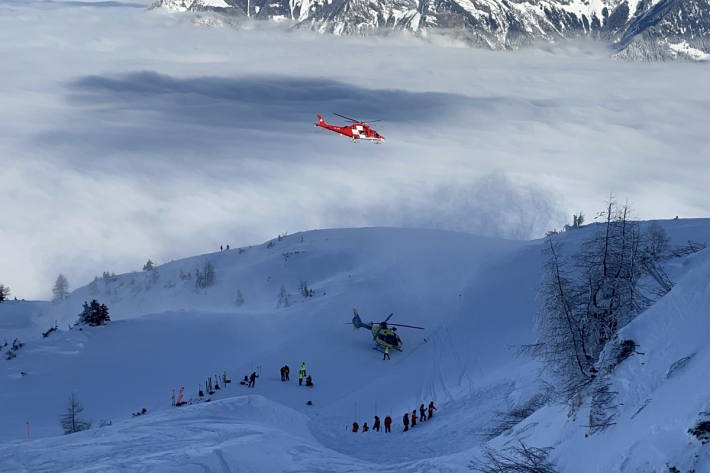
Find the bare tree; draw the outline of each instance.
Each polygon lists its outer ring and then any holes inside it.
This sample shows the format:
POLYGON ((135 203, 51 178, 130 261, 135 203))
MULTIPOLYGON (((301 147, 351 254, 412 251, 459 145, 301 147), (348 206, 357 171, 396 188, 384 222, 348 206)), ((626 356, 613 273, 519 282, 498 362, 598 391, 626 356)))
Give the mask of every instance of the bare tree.
POLYGON ((469 466, 471 470, 482 473, 557 473, 554 465, 548 461, 549 455, 553 449, 548 447, 544 448, 530 447, 520 440, 518 445, 506 448, 502 450, 495 450, 489 447, 486 447, 483 454, 483 459, 478 461, 472 461, 469 466))
POLYGON ((575 309, 574 297, 576 289, 570 275, 565 273, 559 244, 554 242, 552 235, 548 235, 545 250, 547 258, 543 283, 541 290, 543 297, 543 305, 538 320, 539 342, 535 349, 535 354, 542 358, 549 370, 563 381, 564 387, 562 391, 572 393, 581 385, 589 381, 592 377, 593 361, 585 346, 584 332, 575 309))
POLYGON ((89 429, 91 426, 91 422, 80 419, 80 416, 83 411, 83 407, 73 393, 72 393, 67 406, 66 413, 60 416, 59 420, 65 435, 89 429))
POLYGON ((59 274, 55 282, 54 286, 52 290, 53 294, 53 299, 51 300, 55 303, 58 303, 66 299, 69 293, 69 284, 67 278, 63 274, 59 274))
MULTIPOLYGON (((668 256, 666 236, 658 228, 643 235, 639 223, 630 220, 629 206, 619 206, 610 198, 602 215, 604 222, 592 237, 584 241, 573 258, 565 259, 554 235, 548 235, 545 252, 547 257, 545 276, 541 289, 543 301, 538 323, 540 337, 533 351, 545 361, 545 366, 562 381, 561 393, 571 397, 582 387, 588 385, 597 377, 599 357, 607 343, 613 339, 619 330, 650 305, 657 297, 666 293, 672 285, 661 268, 661 261, 668 256), (641 283, 650 280, 652 285, 641 283)), ((596 387, 599 397, 607 405, 608 397, 600 385, 596 387)))

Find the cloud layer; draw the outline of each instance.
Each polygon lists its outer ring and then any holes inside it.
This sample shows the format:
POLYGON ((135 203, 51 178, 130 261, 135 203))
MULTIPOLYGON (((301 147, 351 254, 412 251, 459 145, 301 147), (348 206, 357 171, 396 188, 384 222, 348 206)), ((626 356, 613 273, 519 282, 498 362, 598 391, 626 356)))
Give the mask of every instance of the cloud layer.
POLYGON ((10 285, 19 297, 46 297, 58 272, 65 272, 76 286, 104 270, 119 272, 139 268, 148 257, 162 261, 211 250, 226 242, 233 246, 260 242, 280 232, 335 226, 392 225, 441 228, 514 238, 530 238, 562 225, 570 211, 581 210, 591 215, 610 192, 631 201, 639 218, 708 215, 710 204, 703 191, 710 176, 710 139, 706 127, 710 113, 709 66, 674 64, 634 65, 611 61, 593 45, 497 54, 400 38, 337 38, 245 26, 240 29, 196 26, 190 16, 144 11, 131 3, 93 8, 79 2, 0 3, 0 169, 0 200, 4 216, 0 224, 0 281, 10 285), (389 141, 381 146, 351 142, 311 126, 317 112, 337 122, 330 112, 383 121, 376 127, 389 141))

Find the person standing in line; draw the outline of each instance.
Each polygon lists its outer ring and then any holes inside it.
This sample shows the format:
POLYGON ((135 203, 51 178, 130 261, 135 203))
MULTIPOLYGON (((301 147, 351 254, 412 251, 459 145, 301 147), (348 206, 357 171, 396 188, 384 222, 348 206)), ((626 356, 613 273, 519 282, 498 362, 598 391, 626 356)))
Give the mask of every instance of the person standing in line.
POLYGON ((430 401, 429 405, 428 406, 428 419, 431 419, 433 415, 433 411, 436 410, 433 401, 430 401))
POLYGON ((391 426, 392 420, 390 416, 386 416, 385 421, 384 419, 385 433, 390 433, 391 431, 391 426))
POLYGON ((407 432, 409 429, 409 419, 408 412, 404 414, 403 418, 404 432, 407 432))
POLYGON ((375 416, 375 418, 372 429, 374 431, 380 432, 380 418, 377 416, 375 416))
POLYGON ((422 403, 419 408, 419 414, 420 412, 419 419, 420 417, 420 422, 426 421, 427 420, 426 415, 426 410, 424 404, 422 403))
POLYGON ((302 362, 302 363, 299 369, 299 385, 302 385, 303 379, 305 378, 306 374, 306 367, 305 362, 302 362))
POLYGON ((411 420, 411 424, 412 428, 416 425, 417 417, 416 409, 412 411, 411 420))

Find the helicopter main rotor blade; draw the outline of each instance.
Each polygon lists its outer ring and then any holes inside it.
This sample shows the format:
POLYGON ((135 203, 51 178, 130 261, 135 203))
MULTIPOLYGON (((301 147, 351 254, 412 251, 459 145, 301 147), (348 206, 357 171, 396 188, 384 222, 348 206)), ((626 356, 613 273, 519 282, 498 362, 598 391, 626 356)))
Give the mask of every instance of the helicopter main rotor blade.
POLYGON ((333 112, 333 114, 342 118, 349 120, 353 122, 359 122, 359 120, 354 119, 350 117, 345 116, 337 113, 333 112))
POLYGON ((390 318, 394 315, 394 313, 390 313, 387 318, 386 318, 384 322, 388 322, 390 318))
POLYGON ((424 327, 415 326, 402 324, 397 324, 391 323, 388 325, 394 326, 411 328, 418 329, 424 329, 424 327))

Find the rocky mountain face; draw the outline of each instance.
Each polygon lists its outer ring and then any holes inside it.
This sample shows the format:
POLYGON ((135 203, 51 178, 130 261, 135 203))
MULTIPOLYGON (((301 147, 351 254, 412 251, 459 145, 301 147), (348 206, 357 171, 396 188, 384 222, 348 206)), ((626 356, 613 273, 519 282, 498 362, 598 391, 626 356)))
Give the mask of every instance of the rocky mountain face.
POLYGON ((295 27, 336 34, 363 34, 393 30, 407 30, 423 36, 433 32, 454 35, 472 45, 494 49, 509 49, 539 41, 553 42, 566 38, 589 37, 607 41, 615 47, 617 57, 634 60, 658 60, 673 59, 710 60, 710 0, 158 0, 153 7, 182 11, 212 11, 227 15, 291 23, 295 27))

